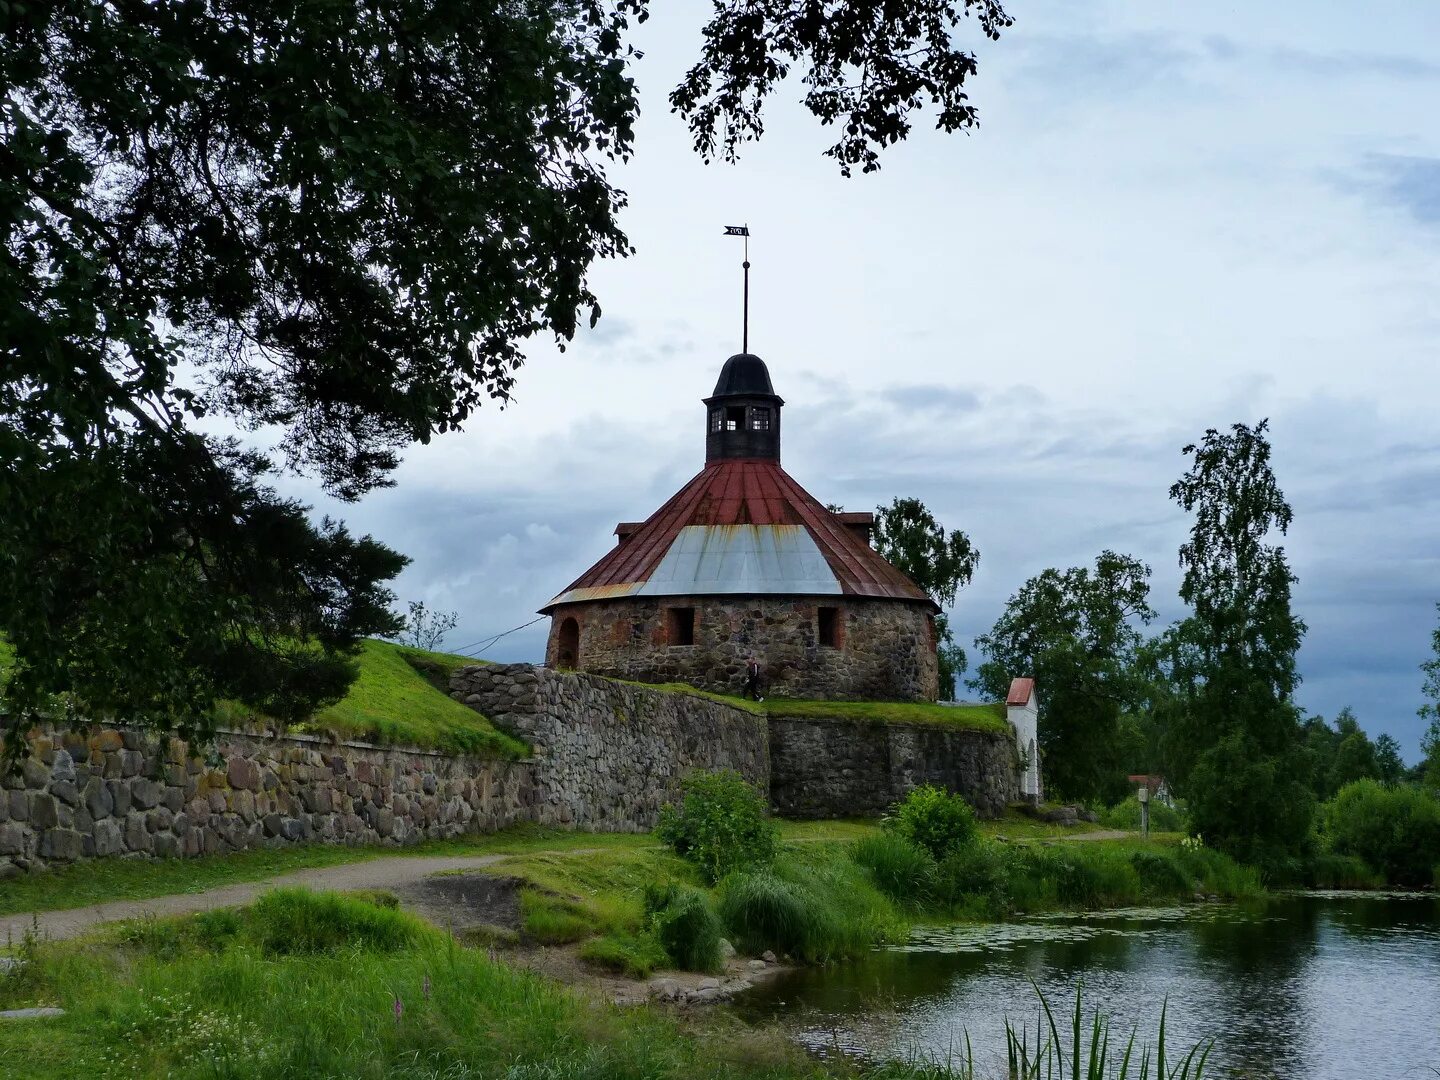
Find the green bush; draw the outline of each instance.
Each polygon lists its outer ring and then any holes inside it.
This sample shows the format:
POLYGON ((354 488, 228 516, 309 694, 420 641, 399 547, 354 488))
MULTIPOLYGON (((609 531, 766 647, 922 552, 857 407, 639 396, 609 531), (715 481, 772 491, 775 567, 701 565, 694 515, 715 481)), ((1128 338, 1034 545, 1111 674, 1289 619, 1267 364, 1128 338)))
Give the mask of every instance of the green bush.
POLYGON ((648 886, 644 897, 647 920, 658 942, 673 963, 682 970, 712 972, 720 970, 723 966, 720 944, 723 936, 722 926, 706 896, 697 889, 673 884, 662 886, 648 886))
POLYGON ((1433 869, 1440 857, 1440 801, 1428 791, 1413 786, 1387 787, 1368 779, 1344 785, 1325 809, 1325 833, 1332 851, 1361 858, 1383 874, 1390 884, 1418 887, 1432 883, 1433 869))
MULTIPOLYGON (((299 888, 284 888, 268 892, 259 897, 249 910, 248 933, 266 954, 274 956, 328 952, 344 948, 353 948, 376 952, 392 952, 416 941, 419 927, 415 919, 397 910, 381 907, 364 899, 333 892, 313 892, 299 888)), ((220 926, 212 923, 211 933, 220 926)))
POLYGON ((967 845, 975 839, 977 829, 974 811, 961 795, 951 793, 932 785, 924 785, 913 790, 891 809, 885 820, 885 826, 892 833, 926 851, 937 861, 943 858, 951 849, 967 845))
POLYGON ((850 849, 851 860, 866 869, 877 888, 894 901, 910 907, 918 907, 926 902, 935 884, 936 862, 929 852, 895 834, 881 833, 857 841, 850 849))
POLYGON ((732 871, 768 865, 778 851, 778 830, 769 816, 765 795, 733 770, 691 773, 683 782, 681 804, 662 807, 656 830, 657 837, 682 857, 695 864, 711 885, 732 871))
MULTIPOLYGON (((1139 831, 1141 827, 1140 803, 1138 797, 1133 795, 1100 812, 1100 824, 1109 829, 1139 831)), ((1181 810, 1153 800, 1150 803, 1150 828, 1152 832, 1186 832, 1186 822, 1181 810)))

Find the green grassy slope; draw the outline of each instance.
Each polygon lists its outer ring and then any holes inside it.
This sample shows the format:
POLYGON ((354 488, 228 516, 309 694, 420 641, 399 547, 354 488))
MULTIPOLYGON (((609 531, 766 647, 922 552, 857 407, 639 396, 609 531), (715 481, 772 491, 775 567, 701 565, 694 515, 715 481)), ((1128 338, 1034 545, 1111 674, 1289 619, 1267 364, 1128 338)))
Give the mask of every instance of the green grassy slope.
POLYGON ((362 644, 359 676, 345 698, 295 729, 303 731, 330 731, 341 737, 390 744, 404 744, 493 756, 523 757, 529 753, 524 743, 496 729, 490 721, 474 710, 451 699, 443 688, 450 672, 463 665, 476 662, 469 658, 405 648, 369 639, 362 644))

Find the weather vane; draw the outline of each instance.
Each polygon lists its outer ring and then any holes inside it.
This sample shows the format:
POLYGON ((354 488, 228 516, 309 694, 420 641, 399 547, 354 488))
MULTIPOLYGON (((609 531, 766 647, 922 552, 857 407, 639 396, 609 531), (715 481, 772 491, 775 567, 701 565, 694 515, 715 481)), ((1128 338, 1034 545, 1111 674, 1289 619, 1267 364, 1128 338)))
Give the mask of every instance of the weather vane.
POLYGON ((738 226, 726 226, 724 234, 728 236, 739 236, 744 237, 744 259, 743 264, 744 278, 743 301, 742 347, 742 353, 748 353, 748 284, 750 264, 748 257, 748 241, 750 234, 747 224, 738 226))

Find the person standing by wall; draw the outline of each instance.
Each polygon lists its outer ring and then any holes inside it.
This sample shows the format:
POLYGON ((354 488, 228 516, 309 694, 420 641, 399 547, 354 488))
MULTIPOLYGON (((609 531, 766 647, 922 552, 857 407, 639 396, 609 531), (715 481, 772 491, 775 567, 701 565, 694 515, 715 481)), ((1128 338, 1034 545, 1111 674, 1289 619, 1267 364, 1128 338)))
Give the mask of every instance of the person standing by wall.
POLYGON ((764 700, 760 692, 760 684, 761 666, 753 654, 746 657, 746 677, 742 696, 750 697, 758 702, 764 700))

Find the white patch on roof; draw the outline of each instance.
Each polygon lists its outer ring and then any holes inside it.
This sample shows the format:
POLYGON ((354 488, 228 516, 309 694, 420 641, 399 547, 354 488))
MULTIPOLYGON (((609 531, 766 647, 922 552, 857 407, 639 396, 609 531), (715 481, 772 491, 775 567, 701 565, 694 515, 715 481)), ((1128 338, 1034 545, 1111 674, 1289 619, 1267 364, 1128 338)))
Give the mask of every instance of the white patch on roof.
POLYGON ((807 529, 799 525, 740 525, 732 526, 688 526, 681 529, 650 577, 633 594, 657 596, 722 594, 768 594, 825 595, 842 593, 841 585, 807 529))

